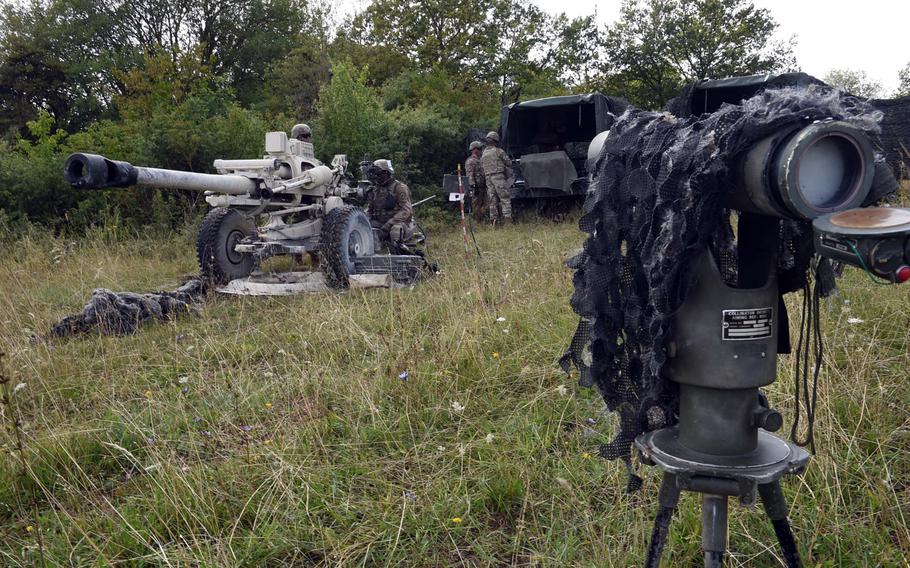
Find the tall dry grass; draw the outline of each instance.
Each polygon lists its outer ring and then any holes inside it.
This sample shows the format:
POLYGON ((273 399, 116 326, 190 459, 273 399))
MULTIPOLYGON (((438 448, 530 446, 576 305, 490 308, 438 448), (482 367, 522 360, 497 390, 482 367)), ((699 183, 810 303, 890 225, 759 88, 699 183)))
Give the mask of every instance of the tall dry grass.
MULTIPOLYGON (((658 473, 644 469, 645 489, 634 495, 624 494, 625 468, 596 458, 597 445, 608 439, 612 423, 596 393, 578 387, 555 366, 577 323, 568 305, 572 274, 561 265, 582 237, 573 224, 528 224, 479 234, 484 259, 464 258, 459 232, 440 235, 435 251, 444 273, 413 288, 280 298, 213 297, 200 317, 152 325, 131 338, 85 337, 56 343, 31 340, 63 315, 79 309, 94 287, 150 291, 175 285, 195 268, 191 241, 95 238, 66 243, 38 233, 21 236, 0 261, 0 340, 13 385, 23 384, 2 411, 5 425, 18 416, 28 471, 18 468, 15 428, 0 433, 0 566, 98 566, 633 566, 641 563, 650 532, 658 473)), ((800 548, 808 566, 904 566, 910 550, 910 405, 908 288, 879 286, 850 270, 838 296, 823 304, 828 361, 821 379, 816 453, 805 476, 784 481, 800 548)), ((781 565, 771 528, 759 511, 733 507, 730 525, 731 566, 781 565)), ((672 529, 665 559, 667 567, 700 562, 699 515, 696 499, 685 497, 672 529)), ((790 420, 791 386, 786 358, 768 395, 790 420)))

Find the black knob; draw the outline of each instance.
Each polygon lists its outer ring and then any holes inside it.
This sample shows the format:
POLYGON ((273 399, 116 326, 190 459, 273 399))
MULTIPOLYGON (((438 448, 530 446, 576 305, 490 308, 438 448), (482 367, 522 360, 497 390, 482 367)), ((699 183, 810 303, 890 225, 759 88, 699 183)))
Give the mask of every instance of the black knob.
POLYGON ((755 419, 756 426, 770 432, 777 432, 783 425, 783 419, 781 414, 775 410, 766 408, 756 412, 755 419))

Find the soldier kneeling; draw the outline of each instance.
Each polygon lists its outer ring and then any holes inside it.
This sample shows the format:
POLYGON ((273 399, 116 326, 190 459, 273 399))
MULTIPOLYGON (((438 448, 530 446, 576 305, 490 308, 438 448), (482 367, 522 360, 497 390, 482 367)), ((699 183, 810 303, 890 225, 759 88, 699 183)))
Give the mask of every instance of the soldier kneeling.
POLYGON ((408 186, 393 177, 394 171, 391 161, 387 159, 380 159, 373 162, 368 175, 374 186, 368 197, 368 213, 372 226, 379 237, 378 247, 388 247, 393 254, 419 254, 408 246, 408 242, 414 234, 414 224, 412 214, 412 206, 408 186))

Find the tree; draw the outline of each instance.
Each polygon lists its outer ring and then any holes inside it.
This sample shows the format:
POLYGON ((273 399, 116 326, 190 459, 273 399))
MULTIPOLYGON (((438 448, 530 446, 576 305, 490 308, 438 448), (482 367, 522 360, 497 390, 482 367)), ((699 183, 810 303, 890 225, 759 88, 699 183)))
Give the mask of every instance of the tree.
MULTIPOLYGON (((155 0, 136 2, 129 0, 32 0, 4 3, 0 9, 0 134, 11 128, 27 136, 26 124, 44 110, 54 119, 55 125, 73 132, 104 116, 111 116, 111 99, 126 92, 122 75, 162 54, 176 63, 185 54, 198 54, 202 63, 234 89, 234 97, 245 106, 263 103, 271 107, 278 99, 291 103, 289 93, 275 94, 268 84, 275 72, 288 75, 291 69, 277 67, 277 61, 293 58, 300 65, 308 64, 308 55, 322 68, 311 77, 327 76, 327 61, 320 61, 329 37, 326 10, 303 0, 155 0)), ((311 104, 317 89, 310 87, 306 98, 311 104)))
POLYGON ((249 104, 259 100, 270 64, 288 55, 303 39, 316 40, 325 45, 329 33, 324 9, 311 6, 306 0, 157 0, 142 3, 129 0, 99 0, 112 18, 113 32, 123 44, 144 53, 166 53, 176 60, 181 54, 198 50, 203 64, 210 67, 217 75, 227 77, 242 103, 249 104))
POLYGON ((487 44, 495 41, 495 36, 491 35, 495 27, 489 17, 489 11, 482 6, 457 0, 374 0, 364 11, 356 15, 351 24, 352 30, 351 37, 359 39, 361 43, 380 45, 398 54, 405 55, 418 68, 424 71, 440 67, 454 74, 478 64, 487 44))
POLYGON ((393 128, 388 134, 390 138, 388 142, 389 152, 387 156, 394 160, 396 176, 405 178, 412 188, 413 196, 417 198, 437 192, 439 183, 445 173, 452 172, 464 152, 464 125, 429 106, 418 106, 395 109, 389 115, 393 128))
POLYGON ((315 114, 315 102, 318 96, 320 86, 330 79, 330 60, 323 45, 302 37, 296 47, 284 56, 276 59, 269 67, 264 87, 253 91, 259 93, 258 97, 250 106, 266 114, 273 115, 290 112, 296 122, 311 121, 315 114))
POLYGON ((910 62, 904 68, 899 71, 898 76, 899 84, 895 96, 910 96, 910 62))
MULTIPOLYGON (((569 19, 563 15, 551 16, 530 1, 491 0, 482 4, 463 3, 457 0, 374 0, 367 9, 352 20, 345 40, 365 46, 380 46, 383 58, 404 56, 414 71, 448 77, 452 81, 447 90, 486 93, 491 86, 498 92, 498 103, 507 104, 526 96, 526 86, 535 85, 534 94, 556 90, 564 91, 588 77, 585 67, 593 69, 597 53, 595 39, 597 32, 593 17, 569 19)), ((384 73, 373 84, 378 86, 398 73, 384 73)), ((378 61, 370 61, 373 75, 378 61)))
POLYGON ((646 4, 633 0, 626 0, 622 6, 619 21, 607 32, 604 42, 607 69, 604 78, 611 88, 602 89, 608 93, 621 92, 634 103, 646 107, 658 107, 678 90, 684 79, 672 63, 676 56, 670 52, 670 45, 675 31, 673 25, 674 15, 678 7, 674 0, 652 0, 646 4))
POLYGON ((685 84, 711 78, 789 70, 796 66, 792 55, 793 39, 787 42, 777 42, 771 39, 778 26, 768 10, 756 8, 750 0, 624 0, 619 21, 607 31, 604 41, 606 63, 602 82, 616 88, 628 87, 628 97, 639 106, 659 108, 685 84))
POLYGON ((382 107, 378 93, 367 84, 367 69, 357 69, 349 60, 333 65, 331 80, 321 88, 316 106, 317 114, 314 126, 314 138, 317 150, 321 157, 330 159, 335 154, 347 154, 354 163, 366 154, 377 156, 389 152, 386 143, 391 127, 388 117, 382 107))
POLYGON ((594 15, 568 19, 563 13, 551 18, 551 37, 545 39, 546 45, 553 46, 545 59, 555 71, 561 82, 571 86, 579 86, 588 84, 596 71, 602 64, 602 53, 598 41, 600 32, 594 15))
POLYGON ((778 26, 768 10, 755 8, 751 0, 702 0, 697 2, 678 2, 673 22, 674 34, 671 38, 670 46, 674 57, 670 61, 684 79, 689 82, 741 74, 792 69, 795 65, 791 45, 787 43, 777 43, 770 40, 778 26))
POLYGON ((110 99, 117 91, 115 74, 119 69, 115 62, 117 55, 111 48, 117 39, 112 39, 111 22, 97 0, 35 0, 27 3, 7 3, 0 10, 0 69, 0 131, 14 130, 27 135, 26 123, 37 118, 42 111, 48 114, 60 128, 75 131, 110 111, 110 99))
POLYGON ((829 85, 836 87, 854 96, 865 98, 878 98, 882 96, 883 92, 882 84, 872 79, 863 71, 844 69, 834 69, 825 75, 822 80, 829 85))

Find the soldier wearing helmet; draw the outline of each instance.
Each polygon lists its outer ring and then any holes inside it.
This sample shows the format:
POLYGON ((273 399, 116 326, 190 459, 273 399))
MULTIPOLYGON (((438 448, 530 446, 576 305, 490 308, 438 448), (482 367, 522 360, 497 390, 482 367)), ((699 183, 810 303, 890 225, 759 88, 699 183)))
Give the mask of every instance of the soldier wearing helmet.
POLYGON ((469 190, 470 201, 470 205, 474 215, 478 221, 482 220, 486 212, 486 183, 484 174, 481 166, 480 159, 483 149, 483 144, 479 141, 472 141, 469 146, 470 154, 465 163, 465 173, 469 190))
POLYGON ((312 129, 306 124, 301 123, 293 126, 291 133, 291 139, 296 140, 300 149, 297 153, 304 157, 315 158, 315 153, 314 146, 312 142, 312 129))
POLYGON ((305 124, 297 124, 293 126, 291 133, 291 137, 298 140, 306 142, 311 142, 312 132, 311 128, 305 124))
POLYGON ((512 169, 511 161, 503 149, 498 147, 500 139, 496 131, 491 131, 485 136, 486 146, 481 155, 480 161, 486 183, 490 219, 494 224, 498 221, 512 222, 511 196, 507 180, 511 177, 512 169))
POLYGON ((378 159, 369 167, 368 175, 375 188, 368 194, 368 214, 373 228, 377 230, 381 244, 388 246, 391 251, 397 253, 407 251, 406 243, 413 234, 412 206, 408 186, 393 177, 394 171, 391 161, 387 159, 378 159))

